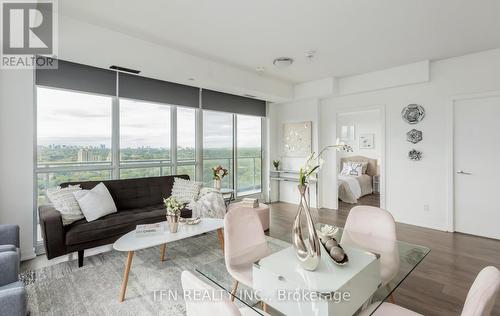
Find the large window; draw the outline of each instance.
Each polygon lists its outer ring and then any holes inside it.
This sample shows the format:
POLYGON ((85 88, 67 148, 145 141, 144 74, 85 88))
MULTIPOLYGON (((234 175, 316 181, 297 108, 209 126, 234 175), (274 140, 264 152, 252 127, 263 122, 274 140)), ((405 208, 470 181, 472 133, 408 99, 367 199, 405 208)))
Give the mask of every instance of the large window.
POLYGON ((237 195, 247 195, 261 192, 261 122, 262 118, 253 116, 237 115, 237 189, 237 195))
POLYGON ((164 105, 124 99, 120 99, 120 161, 124 163, 141 163, 170 161, 170 106, 164 105))
MULTIPOLYGON (((112 97, 78 92, 37 87, 37 143, 36 190, 38 206, 47 203, 47 191, 52 190, 63 182, 94 180, 106 180, 112 178, 112 153, 111 149, 112 139, 112 97)), ((37 231, 39 241, 41 238, 39 227, 37 231)))
POLYGON ((222 182, 222 188, 233 188, 233 115, 228 113, 209 111, 203 111, 203 181, 205 186, 213 186, 213 177, 212 168, 219 165, 229 170, 229 175, 224 178, 222 182))
POLYGON ((111 162, 112 118, 112 97, 44 88, 37 88, 37 162, 39 168, 48 167, 59 167, 67 165, 88 165, 111 162))
POLYGON ((173 105, 149 102, 82 92, 56 89, 37 86, 37 118, 36 123, 37 147, 36 182, 37 206, 47 203, 47 192, 66 182, 93 180, 124 179, 179 174, 186 174, 208 186, 213 187, 212 168, 220 164, 229 170, 229 174, 222 183, 223 188, 235 189, 237 196, 260 193, 262 180, 261 133, 261 118, 173 105))
POLYGON ((196 179, 196 109, 178 107, 176 112, 177 120, 176 124, 177 126, 177 140, 176 138, 177 146, 177 174, 186 174, 190 176, 190 179, 196 179))

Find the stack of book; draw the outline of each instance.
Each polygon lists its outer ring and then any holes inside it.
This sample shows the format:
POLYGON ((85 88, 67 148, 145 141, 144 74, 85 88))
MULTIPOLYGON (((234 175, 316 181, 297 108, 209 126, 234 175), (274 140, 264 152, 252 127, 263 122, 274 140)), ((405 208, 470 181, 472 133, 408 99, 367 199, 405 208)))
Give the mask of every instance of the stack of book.
POLYGON ((241 206, 246 207, 257 208, 259 206, 259 202, 258 199, 250 198, 243 198, 241 202, 240 203, 241 206))
POLYGON ((137 225, 136 228, 135 232, 137 237, 148 236, 162 234, 165 230, 164 224, 165 223, 161 222, 159 223, 147 224, 137 225))

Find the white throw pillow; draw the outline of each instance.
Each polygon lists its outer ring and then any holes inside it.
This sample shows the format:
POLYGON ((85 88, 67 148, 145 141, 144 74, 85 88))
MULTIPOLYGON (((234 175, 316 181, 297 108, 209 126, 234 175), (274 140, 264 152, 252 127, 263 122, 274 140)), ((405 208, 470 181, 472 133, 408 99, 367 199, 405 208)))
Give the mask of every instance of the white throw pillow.
POLYGON ((174 182, 171 195, 177 199, 181 203, 189 203, 197 200, 198 196, 202 183, 183 179, 181 178, 174 178, 174 182))
POLYGON ((53 205, 56 210, 61 213, 62 221, 63 225, 68 225, 76 221, 85 218, 76 199, 73 192, 81 191, 80 185, 70 185, 64 188, 58 187, 52 191, 47 191, 47 195, 50 201, 53 205))
POLYGON ((92 189, 90 190, 82 190, 74 192, 74 195, 85 217, 88 222, 93 221, 99 218, 109 214, 117 212, 117 209, 112 197, 105 185, 101 182, 92 189))

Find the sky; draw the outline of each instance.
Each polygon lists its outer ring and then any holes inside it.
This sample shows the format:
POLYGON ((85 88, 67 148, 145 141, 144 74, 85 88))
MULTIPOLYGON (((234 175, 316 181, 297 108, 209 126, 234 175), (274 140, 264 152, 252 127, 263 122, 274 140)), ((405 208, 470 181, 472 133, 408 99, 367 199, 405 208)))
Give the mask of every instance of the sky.
MULTIPOLYGON (((111 134, 112 124, 111 120, 112 102, 111 97, 49 89, 38 87, 37 92, 37 127, 38 145, 47 145, 54 144, 80 146, 99 146, 103 144, 111 148, 111 134)), ((146 146, 170 148, 170 106, 131 100, 120 99, 120 144, 121 148, 146 146)), ((211 148, 232 147, 232 123, 231 114, 219 112, 204 111, 203 116, 204 125, 203 132, 204 148, 211 148)), ((178 107, 177 114, 178 138, 177 142, 179 147, 195 147, 195 109, 178 107)), ((260 117, 238 116, 238 147, 260 147, 260 117)))

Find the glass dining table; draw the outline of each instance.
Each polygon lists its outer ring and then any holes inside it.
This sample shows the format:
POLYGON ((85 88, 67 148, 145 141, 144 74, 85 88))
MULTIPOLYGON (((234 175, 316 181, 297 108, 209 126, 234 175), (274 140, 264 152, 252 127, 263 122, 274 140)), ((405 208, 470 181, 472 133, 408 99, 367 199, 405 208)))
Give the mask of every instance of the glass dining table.
MULTIPOLYGON (((430 251, 427 247, 412 244, 401 241, 378 238, 372 235, 363 234, 324 224, 316 224, 318 231, 330 231, 329 236, 335 238, 348 256, 348 262, 343 265, 336 264, 327 253, 326 248, 322 248, 321 261, 316 271, 307 271, 301 268, 290 241, 292 233, 276 238, 267 236, 267 245, 270 251, 269 255, 252 263, 253 283, 251 288, 241 284, 234 295, 235 301, 238 305, 253 309, 257 314, 266 315, 262 310, 263 302, 269 307, 270 315, 333 315, 337 316, 370 315, 386 300, 391 299, 391 295, 425 258, 430 251)), ((227 270, 223 259, 196 267, 200 277, 218 289, 231 293, 234 281, 227 270)), ((242 258, 249 255, 242 254, 242 258)))

